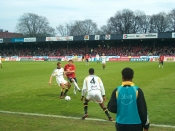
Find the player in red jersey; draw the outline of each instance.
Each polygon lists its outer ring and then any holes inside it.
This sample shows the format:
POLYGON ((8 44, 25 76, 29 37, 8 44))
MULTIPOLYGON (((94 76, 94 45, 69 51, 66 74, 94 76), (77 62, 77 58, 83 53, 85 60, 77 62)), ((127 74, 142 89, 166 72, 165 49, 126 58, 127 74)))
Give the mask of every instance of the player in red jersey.
POLYGON ((64 70, 68 80, 72 83, 73 81, 74 85, 74 94, 76 94, 76 90, 79 90, 77 91, 81 92, 81 90, 78 86, 76 77, 75 72, 76 68, 74 64, 73 65, 73 60, 69 60, 69 63, 65 65, 64 70))
POLYGON ((162 68, 163 70, 163 66, 164 56, 160 54, 159 59, 159 69, 162 64, 162 68))
POLYGON ((86 65, 89 65, 89 60, 90 56, 87 54, 85 55, 86 65))

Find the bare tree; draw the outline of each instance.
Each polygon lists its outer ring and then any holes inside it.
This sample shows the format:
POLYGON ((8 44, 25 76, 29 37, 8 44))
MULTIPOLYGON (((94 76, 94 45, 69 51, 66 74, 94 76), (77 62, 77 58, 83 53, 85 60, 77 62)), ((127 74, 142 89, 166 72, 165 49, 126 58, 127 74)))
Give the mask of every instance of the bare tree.
POLYGON ((49 26, 49 22, 48 22, 47 18, 43 17, 44 16, 39 16, 35 14, 31 13, 27 13, 23 14, 19 19, 19 22, 17 24, 16 29, 17 27, 17 32, 22 33, 24 36, 29 37, 34 37, 55 36, 55 29, 49 26))
POLYGON ((175 33, 175 9, 173 9, 173 11, 172 9, 168 15, 170 19, 170 31, 174 31, 175 33))
POLYGON ((105 25, 101 27, 97 34, 101 35, 106 34, 115 34, 113 30, 113 27, 109 25, 105 26, 107 25, 105 25))
POLYGON ((170 21, 169 17, 166 13, 162 12, 159 13, 151 16, 150 23, 150 31, 153 32, 164 32, 169 31, 170 27, 170 21))
POLYGON ((133 33, 147 33, 148 32, 149 24, 149 16, 146 16, 144 12, 138 10, 134 12, 134 15, 135 17, 133 21, 132 28, 131 29, 133 33))
POLYGON ((64 36, 70 36, 71 35, 73 31, 73 27, 72 23, 67 23, 64 25, 60 25, 56 27, 56 29, 59 35, 64 36))
POLYGON ((73 23, 69 23, 68 25, 68 23, 64 25, 60 25, 56 27, 58 34, 63 35, 61 36, 65 36, 66 34, 66 36, 70 35, 75 36, 84 35, 88 35, 86 34, 91 35, 96 34, 98 31, 97 24, 93 22, 91 21, 93 20, 85 20, 83 21, 76 21, 73 23))
POLYGON ((133 33, 133 25, 135 21, 135 19, 134 12, 130 10, 126 9, 125 9, 121 11, 119 11, 113 16, 115 17, 111 17, 108 21, 107 23, 108 29, 111 29, 111 32, 117 34, 133 33))
POLYGON ((149 33, 150 27, 150 16, 148 15, 145 15, 141 16, 141 18, 142 19, 140 25, 141 23, 141 29, 140 33, 149 33))

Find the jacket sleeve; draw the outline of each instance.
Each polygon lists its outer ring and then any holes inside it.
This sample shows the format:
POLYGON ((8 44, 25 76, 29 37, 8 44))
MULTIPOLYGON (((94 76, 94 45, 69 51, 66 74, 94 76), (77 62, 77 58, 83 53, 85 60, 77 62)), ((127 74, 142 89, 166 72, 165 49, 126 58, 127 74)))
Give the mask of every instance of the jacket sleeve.
POLYGON ((116 90, 118 89, 116 89, 112 92, 111 97, 109 101, 107 106, 109 111, 116 114, 117 112, 117 107, 116 94, 116 90))
POLYGON ((138 89, 138 96, 137 101, 138 111, 142 124, 143 128, 148 129, 149 127, 149 121, 147 111, 147 107, 145 99, 143 92, 139 87, 138 89))

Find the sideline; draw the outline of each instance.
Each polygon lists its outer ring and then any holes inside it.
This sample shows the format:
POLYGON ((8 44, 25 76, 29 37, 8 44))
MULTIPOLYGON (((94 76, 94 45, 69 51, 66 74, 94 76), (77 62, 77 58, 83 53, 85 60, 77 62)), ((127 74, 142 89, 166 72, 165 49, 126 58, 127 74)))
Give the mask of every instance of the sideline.
MULTIPOLYGON (((71 119, 69 118, 74 119, 82 119, 79 117, 65 116, 51 115, 42 114, 34 113, 30 113, 18 112, 4 111, 0 110, 0 113, 13 114, 24 115, 31 116, 35 116, 50 117, 60 118, 64 118, 71 119)), ((160 127, 175 128, 175 126, 169 125, 154 124, 150 124, 150 126, 160 127)), ((107 120, 101 119, 91 118, 86 118, 86 120, 99 121, 109 121, 107 120)), ((114 120, 113 122, 115 122, 114 120)))

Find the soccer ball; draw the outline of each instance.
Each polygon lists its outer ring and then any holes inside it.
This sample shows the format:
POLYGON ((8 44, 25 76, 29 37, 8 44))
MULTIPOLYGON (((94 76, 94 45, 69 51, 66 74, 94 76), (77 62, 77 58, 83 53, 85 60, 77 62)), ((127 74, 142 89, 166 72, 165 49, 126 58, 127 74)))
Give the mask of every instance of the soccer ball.
POLYGON ((71 99, 71 97, 70 96, 66 96, 65 99, 66 101, 70 101, 71 99))

